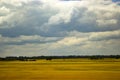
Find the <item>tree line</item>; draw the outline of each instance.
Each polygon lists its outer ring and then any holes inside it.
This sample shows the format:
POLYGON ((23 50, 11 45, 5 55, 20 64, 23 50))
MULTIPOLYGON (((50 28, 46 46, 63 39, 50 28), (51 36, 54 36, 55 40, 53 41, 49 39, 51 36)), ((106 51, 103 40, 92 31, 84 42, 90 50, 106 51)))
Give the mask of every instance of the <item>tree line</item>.
POLYGON ((82 56, 78 55, 70 55, 68 56, 31 56, 33 57, 22 56, 16 57, 18 56, 11 56, 3 57, 5 58, 0 57, 0 61, 17 61, 15 60, 20 61, 35 61, 41 59, 49 60, 56 59, 70 59, 83 58, 87 58, 93 60, 102 59, 106 58, 110 58, 119 59, 120 57, 120 55, 84 55, 86 56, 80 55, 82 56))

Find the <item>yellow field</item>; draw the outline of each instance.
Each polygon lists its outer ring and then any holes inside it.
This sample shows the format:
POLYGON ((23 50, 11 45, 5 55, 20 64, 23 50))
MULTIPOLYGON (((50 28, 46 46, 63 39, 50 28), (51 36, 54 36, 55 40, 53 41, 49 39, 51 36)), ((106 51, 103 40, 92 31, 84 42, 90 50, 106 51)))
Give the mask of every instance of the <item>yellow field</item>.
POLYGON ((80 59, 66 59, 62 60, 63 59, 59 60, 45 61, 47 60, 30 61, 24 62, 20 61, 2 62, 1 60, 0 64, 0 80, 120 80, 120 59, 110 59, 98 60, 80 59))

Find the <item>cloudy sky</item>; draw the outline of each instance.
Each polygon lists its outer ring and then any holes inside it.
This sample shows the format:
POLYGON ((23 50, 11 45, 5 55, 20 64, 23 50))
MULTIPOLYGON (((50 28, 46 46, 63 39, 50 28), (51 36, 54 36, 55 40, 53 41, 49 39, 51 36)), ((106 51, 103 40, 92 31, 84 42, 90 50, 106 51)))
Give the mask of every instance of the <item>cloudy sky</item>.
POLYGON ((115 55, 119 54, 120 56, 120 4, 119 0, 0 0, 0 56, 31 56, 52 55, 103 55, 115 55))

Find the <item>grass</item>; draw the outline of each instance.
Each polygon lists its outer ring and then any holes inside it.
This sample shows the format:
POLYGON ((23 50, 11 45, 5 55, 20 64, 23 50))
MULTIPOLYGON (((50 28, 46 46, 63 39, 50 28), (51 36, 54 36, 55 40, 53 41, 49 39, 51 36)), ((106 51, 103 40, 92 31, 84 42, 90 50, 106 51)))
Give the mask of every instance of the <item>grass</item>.
POLYGON ((47 60, 30 61, 25 62, 19 61, 10 61, 6 62, 2 61, 0 63, 0 80, 120 80, 120 59, 110 59, 98 60, 80 59, 56 59, 58 60, 46 61, 47 60))

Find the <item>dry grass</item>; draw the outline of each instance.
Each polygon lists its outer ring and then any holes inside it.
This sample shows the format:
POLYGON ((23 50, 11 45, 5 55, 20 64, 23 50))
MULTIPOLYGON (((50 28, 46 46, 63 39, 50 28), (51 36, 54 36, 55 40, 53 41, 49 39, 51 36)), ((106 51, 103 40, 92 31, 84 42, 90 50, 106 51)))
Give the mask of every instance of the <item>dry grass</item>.
POLYGON ((65 60, 59 59, 61 60, 53 60, 51 61, 41 60, 33 62, 32 61, 28 62, 13 61, 11 62, 0 62, 0 80, 120 80, 120 59, 110 59, 98 60, 80 59, 63 59, 65 60))

